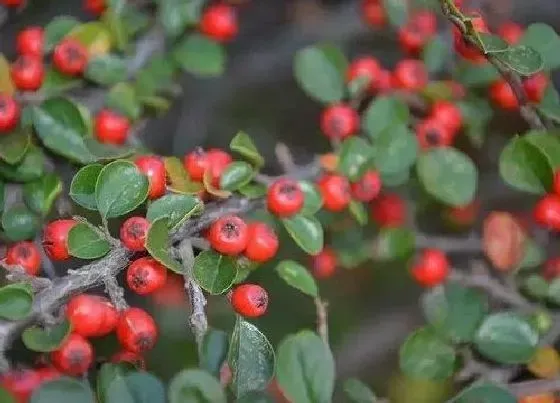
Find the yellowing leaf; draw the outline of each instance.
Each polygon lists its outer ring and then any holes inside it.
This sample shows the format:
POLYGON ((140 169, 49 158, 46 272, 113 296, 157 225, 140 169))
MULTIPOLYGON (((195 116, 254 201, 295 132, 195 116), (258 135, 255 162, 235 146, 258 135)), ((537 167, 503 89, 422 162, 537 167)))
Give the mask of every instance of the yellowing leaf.
POLYGON ((3 54, 0 53, 0 93, 3 93, 7 95, 13 95, 15 91, 15 88, 11 78, 10 72, 10 68, 9 63, 3 54))
POLYGON ((75 39, 84 45, 88 50, 90 57, 96 56, 108 53, 112 46, 112 37, 110 32, 104 24, 100 22, 89 22, 77 26, 71 30, 67 37, 75 39))
POLYGON ((550 379, 555 378, 560 374, 560 356, 554 348, 550 346, 544 346, 538 348, 534 356, 527 366, 530 372, 536 376, 542 378, 546 378, 550 379))
POLYGON ((202 183, 192 181, 185 170, 181 161, 176 157, 164 157, 164 163, 168 180, 168 186, 170 190, 177 193, 190 194, 196 194, 205 189, 202 183))

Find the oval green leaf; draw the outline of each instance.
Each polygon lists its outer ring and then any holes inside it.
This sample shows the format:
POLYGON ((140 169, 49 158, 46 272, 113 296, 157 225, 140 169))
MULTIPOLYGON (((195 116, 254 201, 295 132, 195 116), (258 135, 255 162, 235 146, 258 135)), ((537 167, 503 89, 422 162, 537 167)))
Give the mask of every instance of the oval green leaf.
POLYGON ((119 377, 113 380, 106 391, 106 403, 166 403, 164 386, 160 380, 150 373, 144 372, 130 372, 123 377, 119 377))
POLYGON ((44 31, 44 51, 49 52, 74 28, 79 25, 79 21, 73 17, 67 16, 59 16, 54 18, 45 26, 44 31))
POLYGON ((415 163, 418 151, 418 142, 416 136, 406 126, 400 123, 389 126, 377 134, 374 150, 375 150, 374 160, 376 168, 383 174, 393 174, 405 171, 415 163))
POLYGON ((83 259, 97 259, 107 254, 110 249, 110 244, 107 239, 103 238, 99 232, 92 225, 84 223, 78 223, 69 231, 68 238, 68 246, 69 254, 72 256, 83 259))
POLYGON ((36 325, 28 328, 22 333, 22 341, 29 350, 40 352, 50 352, 56 350, 64 342, 71 331, 71 323, 67 320, 65 320, 59 324, 45 328, 36 325))
POLYGON ((30 400, 30 403, 48 403, 61 402, 65 401, 75 403, 95 403, 95 399, 93 393, 88 384, 87 381, 82 381, 72 378, 66 377, 62 377, 58 379, 44 383, 37 389, 33 393, 30 400))
POLYGON ((40 218, 25 206, 21 205, 16 205, 4 211, 2 218, 2 227, 7 238, 14 242, 33 239, 40 228, 40 218))
POLYGON ((529 76, 536 73, 542 69, 544 65, 544 61, 539 52, 531 47, 523 45, 519 45, 509 48, 507 51, 494 54, 494 57, 498 59, 510 69, 524 76, 529 76))
POLYGON ((210 402, 215 403, 227 403, 226 396, 219 381, 214 377, 206 372, 198 369, 188 369, 177 373, 170 382, 168 391, 170 403, 181 403, 185 402, 200 403, 210 402))
POLYGON ((226 54, 224 48, 219 44, 199 34, 190 34, 178 44, 173 51, 173 56, 178 65, 185 71, 203 77, 215 77, 224 73, 226 61, 226 54))
POLYGON ((399 259, 406 259, 413 253, 415 246, 415 237, 411 230, 404 228, 383 228, 380 231, 373 245, 373 257, 377 260, 385 261, 399 259))
POLYGON ((84 74, 86 78, 100 85, 105 86, 116 84, 127 79, 127 70, 126 61, 122 58, 115 55, 108 54, 104 55, 98 56, 89 61, 88 65, 84 74))
POLYGON ((112 87, 107 95, 106 103, 107 107, 120 113, 127 117, 132 121, 137 120, 140 116, 142 111, 141 106, 134 87, 130 84, 126 82, 120 82, 112 87))
POLYGON ((249 164, 245 162, 241 161, 237 161, 229 164, 223 173, 220 178, 220 189, 231 191, 234 191, 246 185, 254 178, 255 174, 253 167, 249 164))
POLYGON ((23 194, 25 202, 30 209, 39 214, 46 216, 49 212, 53 204, 62 191, 62 183, 59 177, 53 173, 46 173, 37 181, 26 183, 23 188, 23 194))
POLYGON ((30 145, 22 160, 16 165, 10 165, 0 160, 0 175, 13 182, 29 182, 38 179, 43 174, 45 158, 41 149, 33 145, 30 145))
POLYGON ((373 156, 373 149, 370 143, 359 137, 350 137, 342 143, 339 153, 338 171, 352 181, 358 180, 364 173, 368 167, 368 163, 373 156))
POLYGON ((0 137, 0 160, 2 160, 8 164, 13 165, 21 161, 27 151, 31 141, 31 134, 28 128, 18 128, 9 133, 3 133, 0 137))
POLYGON ((320 222, 314 216, 305 216, 300 214, 288 218, 282 219, 282 222, 287 231, 296 243, 302 250, 311 255, 317 255, 323 248, 324 240, 323 229, 320 222))
POLYGON ((289 285, 299 290, 308 295, 314 297, 318 297, 318 289, 314 278, 305 267, 292 260, 283 260, 276 267, 276 271, 280 277, 289 285))
POLYGON ((71 183, 69 195, 75 203, 89 210, 97 210, 97 205, 95 191, 97 180, 100 173, 104 166, 100 164, 91 164, 81 168, 74 176, 71 183))
POLYGON ((146 248, 152 257, 171 270, 179 274, 183 274, 184 270, 180 263, 171 256, 170 251, 170 243, 168 223, 168 219, 164 217, 157 220, 152 223, 148 232, 146 242, 146 248))
POLYGON ((250 136, 246 133, 241 131, 237 133, 235 137, 231 141, 229 146, 232 151, 236 152, 245 158, 257 167, 260 167, 264 165, 264 159, 259 152, 250 136))
POLYGON ((212 294, 222 294, 230 288, 236 278, 238 267, 235 257, 226 256, 218 253, 212 250, 207 251, 202 251, 195 259, 193 273, 195 279, 200 286, 208 292, 212 294))
POLYGON ((209 329, 204 336, 202 344, 200 347, 199 358, 199 367, 216 377, 219 377, 221 368, 227 356, 229 337, 227 333, 223 331, 215 329, 209 329))
POLYGON ((191 217, 202 212, 204 208, 204 204, 197 197, 190 195, 174 194, 170 194, 162 197, 149 204, 147 211, 146 218, 152 222, 164 217, 168 218, 168 223, 170 230, 176 229, 178 227, 191 217))
POLYGON ((376 139, 379 134, 388 127, 393 125, 400 124, 406 125, 409 121, 410 115, 409 109, 405 103, 395 97, 387 96, 379 96, 372 101, 364 113, 364 116, 362 122, 364 131, 368 134, 371 139, 376 139))
POLYGON ((19 320, 24 318, 30 314, 32 309, 33 297, 31 288, 28 284, 22 283, 13 283, 0 288, 0 317, 9 320, 19 320))
POLYGON ((298 183, 305 196, 304 203, 303 208, 302 206, 301 214, 308 215, 308 216, 313 215, 320 210, 323 205, 323 200, 322 196, 317 187, 314 183, 307 181, 299 181, 298 183))
POLYGON ((374 403, 377 401, 377 397, 375 395, 367 385, 358 379, 354 378, 350 378, 344 382, 344 392, 351 402, 358 403, 374 403))

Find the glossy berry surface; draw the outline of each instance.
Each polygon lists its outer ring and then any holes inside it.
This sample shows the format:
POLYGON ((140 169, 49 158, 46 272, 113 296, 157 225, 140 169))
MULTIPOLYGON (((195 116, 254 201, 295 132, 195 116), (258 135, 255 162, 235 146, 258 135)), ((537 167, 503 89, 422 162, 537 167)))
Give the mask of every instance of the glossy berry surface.
POLYGON ((93 348, 89 341, 77 334, 73 333, 67 337, 64 343, 60 346, 58 350, 52 352, 50 356, 52 363, 58 370, 67 375, 78 376, 84 374, 89 368, 93 361, 93 348))
POLYGON ((131 290, 140 295, 147 295, 152 293, 163 287, 165 285, 167 278, 167 268, 151 257, 142 257, 132 262, 127 269, 126 274, 126 281, 127 285, 131 290))
POLYGON ((429 11, 419 11, 412 15, 407 23, 398 30, 398 40, 403 50, 407 53, 413 55, 418 55, 422 50, 428 41, 433 37, 436 32, 437 24, 435 14, 429 11))
POLYGON ((316 278, 323 279, 328 278, 332 276, 336 270, 337 264, 337 257, 333 249, 329 247, 325 247, 320 253, 316 255, 311 257, 311 265, 313 273, 316 278))
POLYGON ((348 105, 342 104, 329 106, 323 110, 320 120, 320 127, 324 135, 330 139, 344 139, 352 135, 356 134, 359 128, 360 120, 358 113, 353 108, 348 105))
POLYGON ((420 60, 406 59, 398 62, 393 73, 393 85, 397 88, 412 91, 420 91, 428 82, 428 75, 424 65, 420 60))
POLYGON ((10 96, 0 93, 0 136, 4 133, 8 133, 17 126, 20 116, 20 110, 19 106, 14 99, 10 96))
POLYGON ((494 104, 499 107, 506 110, 514 110, 518 109, 519 104, 514 92, 509 84, 504 80, 498 80, 492 84, 489 88, 489 95, 494 104))
POLYGON ((367 87, 370 92, 375 92, 378 87, 377 84, 382 68, 377 59, 371 56, 364 56, 352 61, 347 70, 346 75, 346 81, 351 82, 355 80, 362 79, 367 80, 368 84, 367 87))
POLYGON ((232 6, 225 4, 218 4, 207 7, 203 14, 200 23, 200 29, 203 34, 219 42, 227 42, 235 38, 238 32, 238 24, 236 11, 232 6))
POLYGON ((120 240, 127 249, 139 252, 145 250, 145 240, 151 223, 144 217, 135 216, 127 219, 122 225, 120 229, 120 240))
POLYGON ((328 174, 321 177, 317 183, 323 198, 323 208, 328 211, 334 212, 338 212, 343 210, 347 207, 351 200, 350 185, 346 177, 334 174, 328 174))
POLYGON ((532 102, 536 103, 540 103, 545 93, 547 87, 549 83, 548 77, 544 73, 540 72, 529 77, 523 81, 523 87, 525 91, 527 98, 532 102))
POLYGON ((48 257, 53 260, 58 261, 66 260, 70 257, 67 244, 69 231, 76 225, 76 221, 69 219, 58 219, 47 224, 44 230, 42 245, 48 257))
POLYGON ((361 14, 363 19, 365 23, 373 27, 379 28, 384 26, 387 22, 387 18, 385 10, 380 0, 362 0, 361 5, 361 14))
POLYGON ((122 313, 117 325, 117 338, 122 347, 126 350, 135 353, 140 354, 152 349, 157 341, 158 334, 157 325, 151 316, 146 312, 139 308, 129 308, 122 313))
POLYGON ((39 249, 33 242, 26 241, 22 241, 14 244, 9 247, 6 253, 6 264, 11 265, 20 265, 25 271, 29 275, 35 276, 39 273, 41 265, 41 255, 39 249))
POLYGON ((268 295, 265 289, 258 285, 254 284, 243 284, 234 288, 231 295, 231 303, 235 312, 242 316, 254 318, 261 316, 266 312, 268 305, 268 295))
POLYGON ((94 125, 94 132, 95 136, 99 142, 109 144, 120 145, 124 144, 128 136, 130 128, 130 123, 128 119, 120 114, 108 109, 103 109, 96 115, 94 125))
POLYGON ((225 255, 238 255, 246 249, 248 241, 248 230, 247 225, 244 220, 237 216, 231 215, 229 216, 221 217, 210 226, 208 234, 208 239, 213 249, 225 255))
POLYGON ((220 149, 210 149, 207 151, 208 159, 208 168, 212 185, 218 188, 219 187, 220 179, 223 173, 226 169, 229 164, 233 161, 230 154, 220 149))
POLYGON ((16 49, 19 54, 31 55, 32 56, 41 57, 43 53, 44 43, 44 32, 43 28, 32 26, 34 27, 29 27, 19 32, 16 38, 16 49))
POLYGON ((105 0, 84 0, 84 9, 88 12, 92 14, 97 16, 102 14, 105 11, 106 7, 105 0))
POLYGON ((553 231, 560 231, 560 197, 556 194, 548 194, 539 200, 534 207, 533 213, 535 222, 541 226, 553 231))
POLYGON ((269 188, 267 194, 267 207, 269 212, 279 217, 288 217, 297 213, 302 209, 305 200, 305 196, 300 186, 296 181, 286 178, 282 178, 275 181, 269 188))
POLYGON ((189 153, 185 155, 183 162, 185 169, 189 175, 191 179, 195 181, 202 182, 204 175, 204 173, 209 166, 209 158, 208 154, 205 150, 198 146, 196 149, 189 153))
POLYGON ((445 254, 441 250, 435 249, 425 249, 422 253, 418 261, 412 269, 412 276, 419 284, 425 287, 432 287, 441 284, 446 279, 449 274, 449 262, 445 254))
POLYGON ((148 198, 152 200, 160 197, 164 195, 166 191, 166 171, 164 163, 162 159, 156 156, 140 156, 133 161, 138 168, 149 180, 149 187, 148 198))
POLYGON ((66 308, 66 316, 72 325, 73 332, 87 338, 92 337, 100 337, 110 333, 115 329, 117 313, 115 308, 106 297, 86 294, 82 294, 72 297, 69 301, 66 308))
POLYGON ((61 73, 69 75, 79 75, 83 73, 88 63, 88 53, 86 48, 79 42, 73 39, 65 39, 56 46, 53 52, 53 64, 61 73))
POLYGON ((248 224, 248 242, 244 254, 249 260, 256 262, 263 263, 273 258, 277 253, 279 246, 279 240, 274 230, 264 223, 258 222, 248 224))
POLYGON ((440 100, 435 102, 432 107, 431 112, 431 118, 437 120, 453 134, 454 134, 461 128, 462 124, 462 115, 461 111, 458 106, 451 102, 447 101, 440 100))
POLYGON ((25 54, 20 56, 11 66, 11 77, 13 82, 18 89, 25 91, 37 91, 42 85, 45 73, 43 62, 40 57, 25 54))
POLYGON ((353 198, 359 201, 364 202, 369 202, 376 198, 379 194, 381 190, 382 184, 381 177, 378 171, 368 170, 357 182, 351 183, 351 193, 353 198))
POLYGON ((388 193, 387 194, 383 194, 373 202, 371 212, 373 220, 381 227, 396 227, 401 226, 405 223, 406 217, 406 206, 404 201, 398 194, 388 193))
POLYGON ((523 28, 519 24, 510 21, 506 21, 497 28, 497 34, 503 38, 508 44, 513 45, 517 44, 520 40, 523 35, 523 28))
POLYGON ((450 146, 453 141, 453 136, 447 127, 439 121, 433 118, 429 118, 419 122, 416 126, 415 130, 419 145, 424 150, 435 147, 450 146))

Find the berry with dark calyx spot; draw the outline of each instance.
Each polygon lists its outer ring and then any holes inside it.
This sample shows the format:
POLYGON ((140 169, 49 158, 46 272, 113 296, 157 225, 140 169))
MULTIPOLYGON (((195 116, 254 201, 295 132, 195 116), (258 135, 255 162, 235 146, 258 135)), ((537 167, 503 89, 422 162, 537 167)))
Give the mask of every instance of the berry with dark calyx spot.
POLYGON ((377 59, 371 56, 363 56, 353 61, 349 66, 346 73, 346 81, 349 82, 362 78, 367 79, 368 85, 367 87, 370 92, 375 92, 377 88, 377 82, 382 68, 377 59))
POLYGON ((18 89, 25 91, 37 91, 42 85, 45 73, 44 66, 42 59, 39 57, 27 54, 25 54, 20 56, 11 66, 11 77, 13 82, 18 89))
POLYGON ((250 260, 256 262, 263 263, 273 258, 277 253, 279 246, 279 241, 277 236, 273 229, 266 224, 261 222, 257 222, 248 224, 248 240, 247 247, 244 252, 244 255, 250 260))
POLYGON ((429 118, 424 120, 419 121, 416 126, 416 134, 420 147, 425 150, 430 148, 448 146, 452 144, 453 140, 453 136, 449 129, 439 121, 433 118, 429 118))
POLYGON ((13 97, 0 93, 0 136, 5 133, 7 133, 14 129, 17 125, 19 121, 20 115, 20 107, 16 102, 13 97))
POLYGON ((302 209, 305 200, 305 196, 298 183, 292 179, 282 178, 275 181, 269 188, 267 194, 267 207, 269 212, 279 217, 288 217, 298 213, 302 209))
POLYGON ((73 333, 67 337, 67 338, 59 348, 55 351, 51 352, 50 356, 53 364, 58 370, 65 374, 73 376, 78 376, 86 373, 93 361, 93 348, 89 341, 83 337, 75 333, 73 333))
POLYGON ((327 174, 320 178, 318 182, 318 186, 323 198, 324 203, 323 206, 326 211, 337 212, 344 210, 349 204, 351 200, 350 185, 346 177, 334 174, 327 174))
POLYGON ((42 27, 31 26, 33 27, 28 27, 23 30, 19 32, 16 38, 16 49, 18 53, 22 55, 24 54, 39 57, 41 57, 43 53, 44 41, 44 31, 42 27))
POLYGON ((147 295, 152 293, 163 287, 165 285, 167 278, 167 269, 161 264, 151 257, 142 257, 131 263, 127 269, 126 274, 126 279, 127 285, 131 290, 140 295, 147 295))
POLYGON ((436 32, 437 24, 435 14, 429 11, 419 11, 412 15, 408 22, 398 30, 398 38, 401 46, 406 53, 415 56, 419 54, 429 40, 433 37, 436 32))
POLYGON ((200 29, 203 34, 219 42, 226 42, 230 41, 236 37, 238 33, 238 26, 237 15, 234 7, 226 4, 218 4, 207 7, 203 13, 200 22, 200 29))
POLYGON ((438 121, 442 124, 453 134, 455 134, 461 128, 462 124, 462 115, 461 111, 458 106, 451 102, 447 101, 439 100, 434 103, 431 109, 431 113, 430 114, 432 118, 438 121))
POLYGON ((497 30, 497 34, 501 37, 510 45, 516 45, 520 40, 523 35, 523 28, 518 24, 511 21, 507 21, 500 25, 497 30))
POLYGON ((362 0, 361 5, 361 13, 362 17, 367 24, 373 27, 379 28, 384 26, 387 22, 387 18, 385 10, 380 0, 362 0))
POLYGON ((51 260, 60 261, 65 260, 70 258, 67 244, 69 231, 77 224, 75 220, 71 219, 60 219, 51 222, 45 226, 42 244, 46 254, 51 260))
POLYGON ((109 144, 120 145, 124 144, 128 136, 130 128, 130 122, 126 117, 108 109, 103 109, 95 116, 94 131, 95 136, 99 142, 109 144))
POLYGON ((330 139, 344 139, 357 133, 359 129, 360 119, 359 115, 353 108, 348 105, 342 104, 337 104, 326 107, 321 114, 320 125, 323 134, 330 139))
POLYGON ((100 15, 105 11, 106 7, 105 0, 84 0, 84 9, 88 12, 96 16, 100 15))
POLYGON ((149 188, 148 197, 151 201, 164 195, 166 191, 166 172, 165 165, 161 158, 157 156, 140 156, 135 159, 134 163, 143 174, 146 175, 149 181, 149 188))
POLYGON ((319 279, 325 279, 331 277, 334 273, 336 269, 338 261, 334 250, 329 247, 324 247, 322 251, 318 254, 311 257, 311 263, 312 271, 315 277, 319 279))
POLYGON ((404 225, 406 218, 406 206, 404 200, 399 195, 391 193, 383 194, 373 202, 371 211, 373 220, 381 227, 398 227, 404 225))
POLYGON ((72 325, 73 332, 87 338, 92 337, 101 337, 113 331, 116 325, 116 321, 117 313, 115 308, 107 298, 101 296, 85 294, 81 294, 71 298, 66 307, 66 316, 72 325))
POLYGON ((445 254, 440 249, 425 249, 422 253, 417 263, 412 267, 412 275, 419 284, 425 287, 432 287, 440 284, 449 276, 449 262, 445 254))
POLYGON ((135 216, 127 219, 122 225, 120 231, 120 240, 127 249, 139 252, 145 250, 145 241, 151 223, 144 217, 135 216))
POLYGON ((420 91, 428 84, 428 74, 422 61, 410 59, 406 59, 398 62, 394 70, 392 78, 394 87, 410 91, 420 91))
POLYGON ((253 318, 260 317, 266 312, 268 304, 268 295, 265 289, 258 285, 254 284, 243 284, 234 288, 231 295, 231 304, 236 313, 243 316, 253 318))
POLYGON ((125 350, 123 350, 116 353, 111 357, 110 361, 115 364, 122 363, 128 363, 133 365, 136 369, 145 370, 146 366, 145 359, 141 355, 125 350))
POLYGON ((527 78, 523 82, 523 87, 529 101, 536 103, 540 103, 545 93, 547 87, 549 83, 548 77, 543 72, 539 72, 527 78))
MULTIPOLYGON (((476 47, 468 42, 461 33, 454 25, 453 30, 453 39, 455 51, 461 55, 464 58, 474 63, 479 64, 485 63, 486 59, 483 53, 476 47)), ((475 30, 480 33, 488 33, 489 31, 485 21, 480 15, 475 15, 471 20, 472 23, 475 30)))
POLYGON ((22 267, 28 275, 36 276, 39 273, 41 265, 41 255, 39 249, 33 242, 26 241, 22 241, 14 244, 9 247, 6 254, 6 264, 11 265, 18 265, 22 267))
POLYGON ((76 76, 83 73, 88 63, 88 52, 84 45, 73 39, 68 38, 62 40, 55 48, 53 54, 53 64, 57 70, 64 74, 76 76))
POLYGON ((376 171, 372 170, 368 170, 357 182, 351 183, 351 193, 353 198, 359 201, 364 202, 369 202, 376 198, 379 194, 381 190, 382 183, 380 174, 376 171))
POLYGON ((198 182, 202 182, 204 175, 204 173, 209 166, 209 158, 208 154, 205 150, 198 146, 196 149, 186 155, 185 156, 183 162, 185 169, 189 175, 191 179, 198 182))
POLYGON ((246 249, 248 241, 248 231, 247 224, 238 216, 231 215, 229 216, 221 217, 210 226, 208 233, 208 239, 212 248, 218 252, 225 255, 238 255, 246 249))
POLYGON ((489 93, 490 98, 496 106, 506 110, 517 110, 519 106, 518 100, 514 92, 508 82, 502 79, 493 83, 489 88, 490 94, 489 93))
POLYGON ((535 222, 539 225, 553 231, 560 231, 560 196, 553 194, 549 194, 541 198, 534 207, 533 213, 535 222))
POLYGON ((158 333, 157 326, 151 315, 139 308, 129 308, 120 315, 117 327, 117 338, 122 347, 126 350, 137 354, 141 354, 152 349, 157 341, 158 333))

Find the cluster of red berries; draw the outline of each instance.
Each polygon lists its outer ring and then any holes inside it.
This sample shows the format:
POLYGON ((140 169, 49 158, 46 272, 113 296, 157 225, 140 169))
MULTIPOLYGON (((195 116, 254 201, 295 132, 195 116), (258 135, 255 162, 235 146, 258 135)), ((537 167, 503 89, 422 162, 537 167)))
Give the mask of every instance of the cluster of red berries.
POLYGON ((195 150, 185 155, 183 162, 185 170, 186 170, 192 180, 196 182, 203 182, 205 173, 213 187, 219 188, 221 176, 227 167, 233 160, 231 156, 226 152, 220 149, 214 148, 207 150, 197 147, 195 150))
POLYGON ((417 124, 415 129, 417 138, 420 146, 423 149, 442 146, 448 146, 452 145, 462 125, 462 117, 461 110, 452 102, 440 100, 435 102, 432 106, 429 116, 422 120, 417 124))
POLYGON ((536 223, 552 231, 556 232, 560 232, 560 170, 555 172, 553 180, 552 192, 544 196, 538 201, 534 207, 533 212, 534 219, 536 223))

